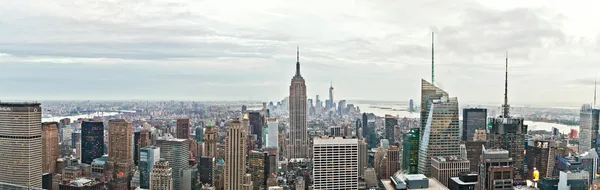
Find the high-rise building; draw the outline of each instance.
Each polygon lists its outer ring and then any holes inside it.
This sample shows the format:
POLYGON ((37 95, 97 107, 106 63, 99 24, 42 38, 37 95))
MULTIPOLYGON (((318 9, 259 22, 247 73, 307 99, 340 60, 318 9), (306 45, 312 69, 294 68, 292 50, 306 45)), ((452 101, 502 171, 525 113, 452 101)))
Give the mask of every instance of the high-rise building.
POLYGON ((104 126, 103 121, 83 120, 81 124, 81 163, 91 164, 95 158, 100 158, 104 153, 104 126))
POLYGON ((464 108, 463 111, 462 134, 462 140, 465 141, 473 141, 473 137, 475 133, 476 130, 485 130, 487 126, 487 109, 483 108, 464 108))
POLYGON ((200 143, 204 142, 204 128, 202 126, 198 126, 197 128, 196 126, 195 133, 195 138, 198 143, 200 143))
POLYGON ((465 172, 470 172, 470 163, 466 158, 454 156, 444 157, 432 157, 432 169, 431 173, 432 177, 436 179, 445 186, 448 186, 448 181, 450 177, 459 177, 459 174, 465 172))
POLYGON ((261 148, 264 144, 263 143, 263 123, 262 118, 260 112, 254 111, 252 111, 248 113, 249 123, 251 131, 251 134, 256 135, 257 139, 257 148, 261 148))
POLYGON ((414 110, 414 103, 413 99, 410 99, 409 102, 409 112, 414 112, 415 108, 414 110))
POLYGON ((248 156, 249 173, 252 175, 252 178, 254 189, 264 189, 265 179, 265 159, 264 152, 256 151, 257 150, 252 150, 248 156))
POLYGON ((113 178, 120 178, 124 179, 131 175, 131 172, 133 168, 133 133, 134 127, 132 123, 121 119, 111 120, 109 122, 109 154, 108 152, 109 158, 108 163, 109 169, 112 173, 113 178))
POLYGON ((484 145, 485 147, 486 141, 462 141, 464 142, 467 153, 467 159, 469 160, 470 164, 470 170, 468 171, 478 171, 479 169, 479 164, 483 148, 484 145))
POLYGON ((336 137, 341 137, 343 136, 343 132, 341 127, 339 126, 331 126, 330 129, 329 136, 336 137))
POLYGON ((400 156, 400 152, 399 147, 395 146, 390 146, 388 150, 387 151, 387 164, 385 173, 384 178, 386 179, 390 177, 395 173, 400 170, 401 170, 401 167, 400 162, 401 164, 400 156))
POLYGON ((600 152, 600 109, 595 108, 593 109, 592 110, 592 122, 591 135, 592 133, 591 140, 591 149, 595 149, 598 152, 600 152))
POLYGON ((313 145, 313 182, 314 189, 321 189, 325 190, 330 189, 358 189, 358 165, 359 160, 358 155, 358 139, 354 138, 330 137, 322 137, 320 138, 315 138, 313 145))
POLYGON ((269 148, 274 148, 279 149, 278 139, 279 135, 279 131, 278 127, 279 123, 277 119, 273 118, 269 118, 271 119, 268 119, 268 131, 266 147, 269 148))
POLYGON ((289 102, 289 122, 290 120, 289 140, 286 157, 292 159, 298 158, 305 159, 309 157, 309 147, 309 142, 307 128, 307 110, 306 105, 307 99, 306 90, 306 86, 304 78, 300 75, 299 51, 297 52, 296 73, 291 81, 290 89, 289 102))
POLYGON ((161 137, 163 138, 158 138, 156 142, 156 146, 160 147, 160 154, 161 158, 163 158, 168 161, 172 169, 173 183, 173 190, 180 190, 182 184, 180 172, 189 167, 189 161, 188 163, 189 153, 189 147, 188 139, 178 139, 170 137, 161 137))
POLYGON ((143 128, 140 133, 139 146, 140 148, 144 148, 153 145, 153 143, 151 137, 151 133, 149 129, 143 128))
POLYGON ((206 156, 216 158, 217 156, 217 144, 219 140, 218 135, 218 128, 215 127, 213 123, 208 123, 210 124, 206 127, 205 134, 204 152, 204 156, 206 156))
POLYGON ((335 102, 333 98, 333 91, 334 89, 331 83, 329 90, 329 107, 327 109, 329 110, 336 107, 334 107, 334 102, 335 102))
POLYGON ((200 182, 203 184, 209 184, 213 186, 214 186, 215 169, 216 162, 214 157, 202 156, 199 160, 198 166, 198 170, 200 177, 200 182))
POLYGON ((403 170, 410 174, 418 174, 419 150, 419 140, 420 136, 418 128, 414 128, 409 131, 403 135, 403 139, 402 146, 403 146, 402 153, 402 166, 403 170))
POLYGON ((433 100, 437 100, 444 96, 449 96, 446 92, 425 80, 422 80, 421 87, 421 98, 420 115, 421 125, 420 123, 421 139, 424 134, 425 129, 430 113, 429 115, 430 109, 431 111, 430 106, 433 100))
POLYGON ((139 178, 140 184, 140 188, 149 189, 150 187, 150 183, 151 173, 155 165, 160 159, 160 148, 155 146, 149 146, 151 147, 147 147, 140 149, 140 153, 139 170, 140 174, 139 178))
POLYGON ((368 152, 367 147, 368 147, 367 142, 363 139, 359 139, 358 141, 359 153, 358 151, 359 163, 359 169, 358 167, 360 177, 365 177, 365 174, 364 174, 368 164, 367 156, 368 152))
MULTIPOLYGON (((426 125, 423 131, 419 149, 419 158, 418 169, 419 173, 429 176, 431 173, 431 158, 441 156, 453 156, 460 155, 460 151, 459 146, 460 142, 459 121, 459 117, 458 102, 457 98, 448 98, 447 94, 431 84, 431 87, 435 88, 443 93, 445 95, 438 100, 434 99, 429 99, 431 102, 426 105, 429 108, 426 125)), ((429 83, 423 80, 423 86, 426 87, 429 83)))
POLYGON ((190 137, 191 129, 190 125, 190 120, 188 119, 177 119, 177 135, 176 137, 180 139, 189 139, 190 137))
MULTIPOLYGON (((396 140, 395 135, 395 129, 398 124, 398 121, 394 116, 385 114, 385 136, 391 145, 395 145, 396 140)), ((390 176, 392 175, 391 173, 390 176)))
POLYGON ((528 140, 527 157, 527 166, 528 170, 527 179, 533 179, 534 171, 538 172, 540 178, 548 178, 552 177, 552 171, 554 170, 556 153, 555 152, 556 144, 555 140, 533 139, 528 140))
POLYGON ((174 182, 173 173, 175 173, 167 160, 163 159, 162 159, 157 162, 152 170, 151 174, 150 183, 150 189, 153 190, 174 190, 174 182))
POLYGON ((478 189, 484 190, 505 189, 511 189, 513 186, 514 173, 513 160, 509 155, 509 151, 500 149, 483 149, 482 151, 479 174, 478 189))
POLYGON ((0 102, 0 158, 1 162, 0 167, 0 182, 5 183, 19 185, 31 188, 42 188, 42 131, 40 128, 42 113, 41 105, 38 103, 14 103, 0 102))
POLYGON ((508 103, 507 89, 508 65, 508 58, 506 58, 505 85, 504 103, 502 106, 503 110, 501 115, 495 118, 490 118, 491 128, 489 133, 487 148, 494 149, 503 149, 508 151, 510 156, 513 160, 512 165, 514 168, 514 183, 523 183, 525 179, 525 150, 527 130, 527 125, 524 124, 524 118, 510 116, 510 106, 508 103))
POLYGON ((246 129, 239 120, 235 120, 228 123, 227 134, 225 138, 225 154, 224 179, 224 190, 238 190, 242 188, 243 177, 246 173, 246 150, 247 134, 246 129))
POLYGON ((56 162, 59 156, 59 151, 58 122, 46 122, 42 124, 42 173, 55 173, 56 166, 56 162))
POLYGON ((134 149, 133 156, 133 162, 134 166, 139 166, 140 154, 140 144, 141 132, 141 128, 139 127, 135 129, 133 137, 133 151, 134 149))

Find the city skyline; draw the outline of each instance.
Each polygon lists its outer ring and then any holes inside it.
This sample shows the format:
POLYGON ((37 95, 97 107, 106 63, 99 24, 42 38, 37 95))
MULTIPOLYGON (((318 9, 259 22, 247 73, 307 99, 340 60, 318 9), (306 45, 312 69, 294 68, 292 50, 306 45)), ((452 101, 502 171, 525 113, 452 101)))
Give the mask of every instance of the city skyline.
POLYGON ((303 50, 303 75, 306 79, 308 98, 318 94, 325 98, 329 84, 333 81, 337 100, 383 100, 406 101, 411 98, 419 101, 419 79, 429 79, 431 70, 431 32, 435 32, 436 85, 449 91, 466 103, 501 104, 504 52, 508 51, 511 59, 509 93, 512 105, 576 106, 592 102, 593 95, 594 71, 597 67, 600 27, 588 24, 597 12, 588 10, 599 2, 587 2, 587 7, 577 7, 577 3, 536 1, 487 1, 483 3, 462 0, 451 2, 368 2, 340 3, 341 1, 319 2, 290 1, 285 3, 266 1, 259 3, 236 2, 234 7, 223 2, 147 2, 143 5, 132 2, 83 4, 76 4, 56 1, 50 6, 41 8, 36 1, 7 2, 0 9, 4 14, 0 21, 0 57, 3 100, 65 100, 232 100, 280 100, 286 96, 289 77, 293 72, 294 49, 298 44, 303 50), (41 95, 35 92, 62 89, 56 93, 41 95), (160 8, 169 6, 168 12, 160 8), (249 93, 239 94, 238 89, 249 93), (225 6, 230 9, 215 9, 225 6), (365 91, 361 86, 369 86, 365 91), (397 87, 389 88, 390 83, 397 87))

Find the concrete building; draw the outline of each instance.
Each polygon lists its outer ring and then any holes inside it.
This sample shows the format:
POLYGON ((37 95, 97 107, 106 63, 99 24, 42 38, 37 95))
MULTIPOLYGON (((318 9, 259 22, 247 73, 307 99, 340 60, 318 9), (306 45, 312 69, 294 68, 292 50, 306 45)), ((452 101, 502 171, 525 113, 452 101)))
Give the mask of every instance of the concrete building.
POLYGON ((470 170, 470 165, 469 161, 465 158, 454 156, 443 157, 439 156, 441 157, 436 157, 432 158, 432 174, 431 172, 432 177, 436 179, 441 182, 444 186, 448 186, 448 181, 450 177, 458 177, 460 173, 469 172, 470 170))
POLYGON ((239 120, 229 121, 227 129, 227 134, 225 138, 225 163, 223 176, 224 178, 224 190, 237 190, 242 189, 243 179, 246 172, 246 154, 245 156, 247 146, 245 144, 247 141, 247 133, 246 129, 239 120))
POLYGON ((181 190, 181 177, 180 172, 189 167, 189 144, 187 139, 178 139, 171 137, 163 137, 157 139, 156 146, 160 147, 160 156, 166 160, 169 164, 172 169, 173 187, 174 190, 181 190))
POLYGON ((109 170, 113 173, 110 175, 114 178, 121 178, 125 179, 132 175, 133 163, 133 154, 134 150, 133 145, 133 139, 134 127, 132 123, 121 119, 117 120, 109 120, 109 154, 108 164, 109 170))
POLYGON ((150 179, 152 170, 157 162, 160 160, 160 148, 155 146, 149 146, 151 147, 147 147, 140 149, 140 156, 139 171, 140 175, 139 178, 140 187, 145 189, 149 189, 150 187, 150 179))
POLYGON ((91 178, 79 178, 68 181, 69 182, 59 184, 59 189, 62 190, 104 190, 104 183, 91 178))
POLYGON ((205 130, 205 135, 204 152, 203 150, 204 156, 212 157, 216 158, 217 156, 217 145, 219 140, 218 135, 218 128, 214 126, 214 123, 210 122, 207 126, 205 130))
POLYGON ((289 140, 286 156, 289 159, 296 159, 294 158, 304 159, 309 158, 309 141, 307 129, 307 101, 306 86, 304 78, 300 75, 299 50, 297 53, 296 72, 291 81, 289 100, 289 123, 290 121, 289 140))
POLYGON ((509 157, 509 151, 500 149, 483 149, 480 165, 478 185, 477 184, 477 189, 483 190, 508 189, 512 188, 513 184, 514 175, 513 158, 509 157))
POLYGON ((328 137, 322 137, 320 138, 315 138, 313 144, 313 182, 314 189, 358 189, 358 139, 354 138, 328 137))
POLYGON ((40 103, 14 103, 0 102, 0 182, 34 188, 42 188, 42 131, 40 128, 42 113, 42 109, 40 103))
POLYGON ((173 173, 172 169, 169 164, 169 162, 164 159, 161 159, 156 163, 154 168, 152 169, 150 181, 150 190, 174 190, 173 186, 174 182, 173 177, 172 178, 173 173))
POLYGON ((190 120, 188 119, 177 119, 176 123, 177 125, 177 133, 176 137, 180 139, 189 139, 190 137, 191 131, 191 127, 190 120))
POLYGON ((331 126, 329 130, 329 136, 336 137, 343 137, 344 135, 343 136, 343 131, 341 127, 339 126, 331 126))
POLYGON ((58 122, 46 122, 42 124, 42 173, 56 173, 56 160, 58 159, 59 155, 58 156, 59 151, 58 122))
POLYGON ((388 179, 382 179, 381 184, 385 190, 405 190, 409 189, 438 190, 448 190, 448 188, 440 183, 440 182, 433 178, 428 178, 422 174, 402 174, 400 171, 388 179))
POLYGON ((361 177, 365 177, 365 171, 367 168, 368 161, 367 156, 368 152, 367 148, 368 146, 367 142, 363 139, 359 139, 358 141, 359 153, 358 151, 359 163, 359 176, 361 177))
POLYGON ((476 189, 477 182, 478 178, 478 175, 474 173, 462 173, 457 177, 451 177, 449 178, 447 187, 451 190, 472 190, 476 189))
MULTIPOLYGON (((459 146, 460 142, 459 119, 458 100, 455 98, 448 98, 447 94, 444 91, 444 96, 437 100, 433 99, 430 99, 430 103, 426 105, 429 108, 426 125, 424 129, 420 144, 419 155, 418 172, 427 176, 431 175, 431 158, 441 156, 451 156, 460 155, 460 151, 459 146)), ((428 83, 423 80, 424 85, 428 83)), ((437 89, 437 87, 433 86, 432 87, 437 89)))
POLYGON ((279 130, 278 128, 279 124, 278 120, 274 118, 270 118, 267 123, 268 127, 267 143, 266 146, 268 148, 276 148, 278 151, 279 147, 278 141, 279 135, 279 130))
POLYGON ((384 176, 385 179, 389 178, 394 174, 400 170, 401 170, 400 155, 400 151, 398 147, 396 146, 391 146, 387 151, 386 158, 387 164, 384 176))
POLYGON ((104 126, 103 121, 83 120, 81 124, 81 159, 82 163, 91 164, 94 159, 100 157, 105 154, 104 138, 104 126))
POLYGON ((539 172, 539 179, 552 177, 552 171, 554 170, 556 153, 555 155, 556 144, 555 140, 549 139, 548 140, 542 139, 531 139, 528 141, 527 156, 527 166, 528 170, 527 179, 533 180, 534 172, 535 171, 539 172))

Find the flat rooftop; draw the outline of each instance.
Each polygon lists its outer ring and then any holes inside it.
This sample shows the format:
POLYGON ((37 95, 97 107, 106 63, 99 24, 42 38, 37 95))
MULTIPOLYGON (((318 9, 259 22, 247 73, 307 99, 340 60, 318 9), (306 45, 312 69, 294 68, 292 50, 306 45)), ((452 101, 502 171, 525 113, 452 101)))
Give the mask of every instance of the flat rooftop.
POLYGON ((320 144, 358 144, 358 139, 356 138, 337 137, 336 137, 317 137, 313 139, 313 142, 315 145, 320 144))
POLYGON ((25 107, 40 106, 41 104, 42 103, 32 102, 4 102, 0 101, 0 106, 9 107, 25 107))
MULTIPOLYGON (((420 188, 423 190, 449 190, 448 188, 435 179, 431 178, 428 178, 429 182, 429 187, 427 188, 420 188)), ((387 179, 382 179, 381 182, 383 185, 385 190, 396 190, 395 186, 391 180, 387 179)), ((417 188, 408 188, 411 189, 419 189, 417 188)), ((413 175, 416 177, 417 177, 417 175, 413 175)), ((420 175, 422 175, 421 173, 420 175)))

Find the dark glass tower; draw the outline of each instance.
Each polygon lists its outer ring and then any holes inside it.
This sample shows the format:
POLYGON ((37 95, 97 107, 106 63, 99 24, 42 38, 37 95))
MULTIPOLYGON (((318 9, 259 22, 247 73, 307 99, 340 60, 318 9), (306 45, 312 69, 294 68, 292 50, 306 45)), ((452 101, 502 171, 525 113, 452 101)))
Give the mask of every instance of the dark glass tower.
POLYGON ((473 141, 473 135, 475 134, 475 130, 485 130, 485 129, 487 125, 487 109, 481 108, 464 108, 463 111, 462 134, 462 140, 465 141, 473 141))
POLYGON ((91 164, 94 158, 99 158, 103 155, 104 151, 104 126, 102 121, 83 120, 81 127, 81 160, 82 163, 91 164))
POLYGON ((398 124, 398 122, 396 118, 390 115, 385 115, 385 136, 387 140, 388 140, 390 145, 395 145, 395 128, 398 124))
POLYGON ((256 147, 261 148, 263 144, 263 123, 262 118, 259 111, 258 112, 253 111, 248 113, 248 117, 250 126, 251 126, 251 130, 252 134, 257 136, 258 146, 256 147))

